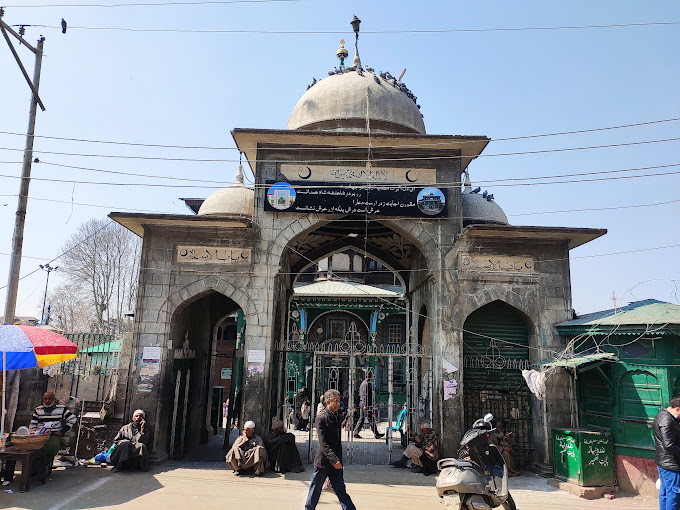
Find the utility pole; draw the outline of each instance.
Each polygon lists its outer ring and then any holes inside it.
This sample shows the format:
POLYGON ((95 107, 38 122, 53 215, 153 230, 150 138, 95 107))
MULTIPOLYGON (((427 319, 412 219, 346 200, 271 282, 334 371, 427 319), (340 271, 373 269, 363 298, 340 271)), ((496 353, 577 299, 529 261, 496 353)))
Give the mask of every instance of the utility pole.
POLYGON ((13 237, 4 316, 5 323, 14 323, 23 243, 23 236, 29 189, 33 148, 36 115, 38 103, 44 112, 45 108, 38 95, 43 48, 45 38, 41 35, 35 48, 23 38, 23 31, 19 34, 3 21, 4 10, 0 7, 0 31, 4 37, 18 65, 32 92, 30 105, 28 126, 25 147, 19 195, 13 237), (10 39, 9 34, 15 37, 22 44, 35 54, 35 59, 33 80, 30 79, 10 39))
POLYGON ((60 266, 52 267, 48 263, 44 265, 39 265, 40 269, 47 271, 47 277, 45 290, 42 310, 41 319, 41 326, 45 321, 45 312, 46 298, 48 287, 50 272, 58 270, 60 266))

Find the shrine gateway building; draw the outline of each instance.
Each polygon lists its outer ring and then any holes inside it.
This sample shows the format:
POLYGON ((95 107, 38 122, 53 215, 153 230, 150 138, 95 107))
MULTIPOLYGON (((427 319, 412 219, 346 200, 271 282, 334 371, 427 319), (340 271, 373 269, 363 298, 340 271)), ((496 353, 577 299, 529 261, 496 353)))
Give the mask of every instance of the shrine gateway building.
MULTIPOLYGON (((550 470, 549 430, 570 424, 570 378, 558 373, 547 379, 546 398, 540 401, 530 392, 520 372, 565 347, 553 326, 572 318, 569 251, 606 233, 600 229, 509 225, 505 213, 492 197, 471 186, 467 168, 490 141, 484 136, 428 135, 415 96, 398 77, 362 65, 357 51, 350 67, 344 46, 338 52, 341 66, 310 86, 294 107, 286 129, 233 129, 233 139, 255 175, 254 189, 244 186, 241 167, 235 184, 202 199, 186 199, 194 214, 110 213, 111 218, 143 238, 142 254, 126 412, 142 407, 153 425, 152 461, 178 458, 211 439, 223 421, 223 402, 229 399, 229 419, 254 420, 263 436, 276 416, 290 422, 308 399, 313 420, 320 394, 331 388, 339 390, 345 412, 358 405, 358 386, 368 373, 373 374, 373 411, 381 432, 396 429, 383 440, 373 440, 369 430, 359 440, 346 433, 350 462, 383 462, 400 457, 400 429, 430 420, 443 439, 444 454, 453 455, 463 432, 479 417, 490 411, 515 433, 516 464, 550 470), (214 384, 221 369, 225 385, 214 384), (219 369, 227 357, 231 368, 219 369)), ((297 432, 303 457, 315 448, 314 432, 297 432)))

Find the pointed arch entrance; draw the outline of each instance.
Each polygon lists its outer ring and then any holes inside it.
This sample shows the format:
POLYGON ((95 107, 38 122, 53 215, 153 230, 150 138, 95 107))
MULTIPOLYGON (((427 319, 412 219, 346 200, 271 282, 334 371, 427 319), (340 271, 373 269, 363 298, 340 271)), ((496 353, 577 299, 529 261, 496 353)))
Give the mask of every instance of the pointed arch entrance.
MULTIPOLYGON (((238 304, 226 296, 213 290, 208 290, 188 299, 174 310, 170 323, 169 339, 172 345, 169 353, 171 360, 169 379, 161 404, 161 410, 167 425, 164 446, 170 458, 181 458, 200 445, 209 442, 222 424, 221 416, 224 393, 216 400, 213 396, 215 387, 220 387, 215 382, 220 377, 224 363, 216 363, 218 351, 226 357, 228 353, 220 348, 233 343, 231 357, 236 346, 236 337, 230 343, 228 338, 235 337, 236 329, 225 327, 229 317, 236 313, 237 320, 243 315, 238 304)), ((234 380, 239 381, 238 373, 234 380)))
MULTIPOLYGON (((274 347, 279 372, 275 414, 290 421, 292 428, 299 424, 302 404, 309 400, 312 424, 321 393, 332 388, 341 392, 342 410, 349 415, 344 439, 348 442, 348 462, 377 464, 389 462, 392 451, 399 458, 401 433, 409 424, 413 427, 423 419, 432 419, 432 400, 429 393, 431 386, 430 328, 417 334, 417 327, 411 328, 412 319, 418 315, 411 310, 408 289, 419 285, 429 273, 428 251, 423 249, 418 234, 401 230, 391 223, 352 216, 319 225, 290 239, 281 257, 281 279, 290 285, 286 335, 274 347), (353 416, 359 405, 359 388, 367 373, 372 373, 372 396, 371 411, 377 423, 378 434, 374 435, 372 426, 358 432, 360 438, 354 437, 353 416), (387 441, 379 436, 387 432, 395 439, 387 441), (426 377, 426 384, 421 384, 418 373, 426 377)), ((298 440, 310 459, 316 446, 314 430, 297 431, 298 440)), ((302 429, 309 424, 304 418, 302 429)))
POLYGON ((529 368, 529 343, 530 329, 527 318, 515 308, 501 301, 494 301, 470 313, 464 324, 463 343, 464 420, 466 428, 470 427, 475 420, 489 412, 493 414, 495 419, 504 421, 506 430, 513 432, 513 444, 515 463, 518 467, 528 466, 532 461, 531 432, 532 423, 531 414, 531 395, 522 377, 521 370, 529 368))

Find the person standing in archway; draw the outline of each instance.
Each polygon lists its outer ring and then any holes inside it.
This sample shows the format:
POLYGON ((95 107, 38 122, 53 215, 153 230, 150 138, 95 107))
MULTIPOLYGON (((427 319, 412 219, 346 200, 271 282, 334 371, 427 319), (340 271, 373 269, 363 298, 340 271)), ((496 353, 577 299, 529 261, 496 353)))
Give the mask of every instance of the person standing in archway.
POLYGON ((368 420, 374 435, 377 439, 382 437, 385 435, 378 431, 373 412, 373 389, 372 380, 373 376, 371 371, 368 371, 364 380, 361 384, 359 390, 360 401, 359 404, 360 415, 358 420, 354 429, 354 438, 361 438, 360 432, 365 421, 368 420))

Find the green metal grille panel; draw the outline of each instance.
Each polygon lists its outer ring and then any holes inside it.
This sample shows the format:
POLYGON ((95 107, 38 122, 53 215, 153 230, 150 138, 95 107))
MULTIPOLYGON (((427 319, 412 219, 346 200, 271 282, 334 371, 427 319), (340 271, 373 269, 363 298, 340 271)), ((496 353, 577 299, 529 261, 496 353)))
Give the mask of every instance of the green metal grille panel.
POLYGON ((510 306, 498 301, 489 304, 472 313, 465 322, 463 338, 464 344, 464 382, 467 389, 485 389, 516 390, 525 387, 521 371, 522 367, 528 368, 528 334, 526 326, 517 313, 510 306))

